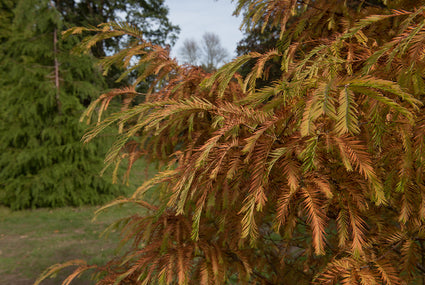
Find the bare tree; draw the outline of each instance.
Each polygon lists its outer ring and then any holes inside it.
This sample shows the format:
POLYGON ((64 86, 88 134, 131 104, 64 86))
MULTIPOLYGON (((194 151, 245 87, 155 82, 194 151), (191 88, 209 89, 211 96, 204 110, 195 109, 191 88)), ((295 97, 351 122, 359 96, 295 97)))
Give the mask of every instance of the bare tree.
POLYGON ((193 39, 187 39, 183 42, 183 46, 179 49, 179 54, 182 58, 184 62, 193 65, 197 65, 198 62, 201 56, 201 50, 197 42, 193 39))
POLYGON ((179 50, 179 54, 183 60, 183 62, 188 63, 194 65, 200 64, 206 71, 210 72, 214 70, 221 64, 229 57, 229 53, 221 44, 219 36, 216 33, 206 32, 203 36, 200 45, 193 39, 187 39, 183 42, 183 46, 179 50))
POLYGON ((201 45, 204 58, 202 66, 208 71, 211 71, 217 68, 219 64, 223 63, 229 55, 227 51, 221 44, 219 36, 216 33, 206 32, 203 36, 201 45))

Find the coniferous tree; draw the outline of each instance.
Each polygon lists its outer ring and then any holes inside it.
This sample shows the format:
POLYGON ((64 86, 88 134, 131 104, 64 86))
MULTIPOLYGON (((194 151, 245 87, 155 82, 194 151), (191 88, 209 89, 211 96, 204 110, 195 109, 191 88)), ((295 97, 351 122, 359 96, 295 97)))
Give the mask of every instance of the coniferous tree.
MULTIPOLYGON (((78 124, 78 118, 82 111, 91 101, 94 95, 106 87, 105 82, 100 75, 100 71, 93 67, 94 61, 89 56, 84 57, 69 55, 70 50, 75 43, 75 39, 64 41, 60 39, 60 33, 66 27, 78 25, 96 25, 100 23, 114 20, 125 14, 125 19, 142 29, 146 37, 158 44, 173 44, 179 28, 171 24, 167 17, 168 11, 163 1, 76 1, 72 0, 54 1, 10 1, 6 0, 1 2, 2 7, 0 17, 1 40, 4 44, 0 50, 2 66, 1 95, 4 99, 2 105, 1 148, 3 154, 1 158, 0 184, 2 189, 1 203, 16 209, 29 207, 98 204, 116 195, 109 184, 97 177, 101 161, 98 155, 104 149, 100 145, 83 148, 78 144, 84 128, 78 124)), ((92 50, 93 55, 99 57, 104 56, 106 52, 119 48, 120 42, 111 40, 105 44, 99 43, 92 50)), ((109 73, 107 85, 111 87, 121 86, 114 82, 117 77, 117 69, 113 66, 114 72, 109 73)))
POLYGON ((13 15, 8 26, 9 34, 0 47, 0 166, 0 203, 15 209, 41 207, 56 207, 68 205, 98 204, 107 201, 119 193, 116 188, 99 177, 102 161, 99 155, 103 149, 98 145, 83 147, 80 141, 85 128, 78 122, 85 105, 91 101, 103 84, 100 72, 93 68, 93 58, 69 55, 69 50, 75 43, 75 39, 64 41, 59 38, 63 23, 59 14, 51 2, 43 0, 36 1, 17 1, 14 9, 9 11, 13 15))
POLYGON ((10 0, 5 0, 0 2, 0 43, 3 43, 10 35, 10 28, 12 21, 13 14, 12 11, 15 4, 14 1, 10 0))
POLYGON ((150 64, 138 80, 154 74, 157 78, 144 103, 133 107, 125 105, 120 113, 105 117, 103 112, 113 97, 122 95, 129 99, 139 95, 135 90, 137 83, 123 90, 104 94, 87 109, 85 116, 102 120, 84 136, 88 142, 113 123, 120 124, 120 135, 107 157, 107 164, 119 163, 123 158, 129 158, 129 167, 140 156, 162 161, 163 167, 157 176, 141 185, 131 197, 119 199, 104 208, 124 203, 136 203, 147 210, 117 222, 123 229, 123 241, 132 241, 130 251, 102 266, 88 265, 80 260, 51 267, 40 279, 67 265, 80 265, 66 282, 88 269, 100 270, 98 284, 405 284, 423 284, 425 280, 425 82, 425 1, 397 0, 392 1, 332 0, 238 0, 238 11, 245 11, 245 24, 251 27, 275 28, 280 32, 275 47, 269 51, 244 54, 211 75, 195 67, 178 66, 166 50, 143 41, 141 33, 123 24, 106 24, 98 29, 74 28, 67 33, 96 32, 86 40, 94 41, 120 35, 131 35, 135 40, 117 54, 105 60, 103 66, 108 67, 112 61, 121 62, 150 47, 138 64, 150 64), (268 82, 268 61, 280 64, 280 75, 268 82), (250 60, 256 60, 249 73, 243 77, 236 72, 250 60), (158 194, 159 200, 150 201, 148 191, 158 194))

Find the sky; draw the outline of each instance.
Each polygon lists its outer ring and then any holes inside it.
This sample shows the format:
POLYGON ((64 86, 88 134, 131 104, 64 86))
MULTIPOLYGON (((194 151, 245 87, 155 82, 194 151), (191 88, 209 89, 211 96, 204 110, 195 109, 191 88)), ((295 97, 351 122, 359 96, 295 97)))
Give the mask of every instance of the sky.
POLYGON ((178 51, 185 39, 194 39, 199 42, 205 32, 213 32, 219 36, 223 47, 228 51, 233 59, 236 55, 235 51, 238 41, 242 39, 243 35, 239 28, 242 20, 240 16, 238 17, 232 16, 236 4, 230 0, 166 0, 165 3, 169 9, 169 18, 172 24, 177 25, 181 28, 178 40, 172 50, 171 56, 178 58, 178 51))

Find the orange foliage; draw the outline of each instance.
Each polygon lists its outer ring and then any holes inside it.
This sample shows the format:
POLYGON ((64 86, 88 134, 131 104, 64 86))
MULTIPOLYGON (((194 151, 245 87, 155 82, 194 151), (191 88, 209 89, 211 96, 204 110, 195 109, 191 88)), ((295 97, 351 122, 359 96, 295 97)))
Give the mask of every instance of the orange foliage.
MULTIPOLYGON (((115 57, 117 65, 130 55, 139 56, 137 44, 148 50, 131 69, 144 67, 141 78, 147 74, 158 76, 142 104, 127 107, 117 114, 104 118, 94 107, 106 108, 111 96, 134 95, 139 79, 132 88, 106 93, 89 108, 84 117, 90 118, 97 113, 100 122, 84 137, 88 142, 110 124, 122 124, 121 132, 106 161, 111 164, 128 156, 130 166, 140 156, 164 163, 156 177, 142 185, 127 202, 137 202, 148 209, 148 214, 131 216, 124 223, 122 239, 133 242, 130 251, 98 269, 102 273, 98 284, 289 284, 418 284, 425 274, 425 183, 423 174, 425 169, 424 110, 424 6, 409 11, 388 9, 379 1, 318 1, 239 0, 239 9, 251 8, 246 15, 247 23, 279 26, 282 33, 276 49, 264 54, 253 53, 239 57, 213 74, 208 74, 197 67, 177 65, 168 55, 166 50, 135 41, 124 57, 115 57), (273 64, 281 66, 281 77, 259 88, 255 82, 260 78, 266 83, 265 70, 273 64), (251 60, 258 61, 246 77, 237 74, 239 67, 251 60), (154 207, 144 200, 146 191, 154 191, 160 198, 154 207)), ((89 39, 104 40, 115 30, 126 32, 127 27, 105 26, 89 39)))

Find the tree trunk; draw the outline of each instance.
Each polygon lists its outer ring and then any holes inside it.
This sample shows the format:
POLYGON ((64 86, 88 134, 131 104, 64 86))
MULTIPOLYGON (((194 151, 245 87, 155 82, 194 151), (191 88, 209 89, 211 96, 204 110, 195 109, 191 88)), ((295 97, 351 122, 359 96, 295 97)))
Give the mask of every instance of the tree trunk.
MULTIPOLYGON (((54 73, 56 92, 56 101, 59 115, 60 113, 61 115, 61 110, 60 91, 59 72, 59 63, 57 55, 58 55, 57 44, 57 27, 54 28, 53 36, 53 40, 54 58, 54 69, 55 69, 54 73)), ((54 6, 53 0, 51 0, 50 3, 52 7, 52 9, 55 9, 55 4, 54 6)))

